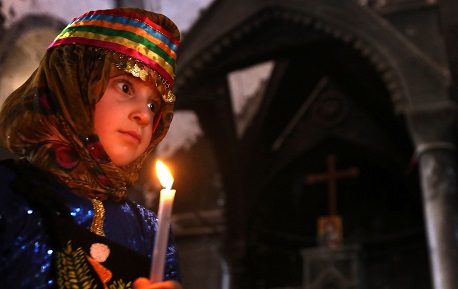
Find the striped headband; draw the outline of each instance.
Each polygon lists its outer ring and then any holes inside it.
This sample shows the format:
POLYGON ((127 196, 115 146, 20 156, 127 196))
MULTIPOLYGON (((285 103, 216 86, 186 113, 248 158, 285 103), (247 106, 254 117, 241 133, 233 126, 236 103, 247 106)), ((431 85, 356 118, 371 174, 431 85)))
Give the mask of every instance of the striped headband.
POLYGON ((146 16, 117 9, 101 10, 88 12, 73 20, 56 38, 47 49, 57 46, 68 44, 80 44, 93 46, 121 53, 140 61, 155 70, 165 81, 172 88, 174 83, 176 58, 180 43, 172 34, 146 16))

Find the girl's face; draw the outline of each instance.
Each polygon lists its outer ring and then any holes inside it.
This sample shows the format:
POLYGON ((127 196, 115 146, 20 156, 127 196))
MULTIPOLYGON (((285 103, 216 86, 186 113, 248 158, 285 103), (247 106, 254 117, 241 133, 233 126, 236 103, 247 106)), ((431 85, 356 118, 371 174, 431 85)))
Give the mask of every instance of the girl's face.
POLYGON ((154 116, 159 112, 161 105, 161 97, 156 87, 149 82, 145 81, 126 73, 122 75, 111 78, 105 91, 104 94, 95 107, 94 122, 95 129, 106 152, 116 166, 123 166, 129 164, 141 155, 146 149, 151 141, 153 130, 153 124, 154 116))

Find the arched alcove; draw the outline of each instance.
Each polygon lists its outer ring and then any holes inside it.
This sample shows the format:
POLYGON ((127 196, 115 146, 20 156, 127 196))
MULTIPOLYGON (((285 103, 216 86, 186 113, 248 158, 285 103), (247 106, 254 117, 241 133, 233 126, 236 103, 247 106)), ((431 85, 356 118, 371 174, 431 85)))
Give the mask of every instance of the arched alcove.
POLYGON ((2 104, 6 97, 15 89, 22 85, 38 66, 48 46, 54 39, 64 26, 62 23, 47 16, 33 15, 35 16, 27 16, 11 26, 5 33, 2 38, 2 43, 0 46, 0 57, 1 61, 0 66, 2 73, 0 77, 0 103, 2 104))

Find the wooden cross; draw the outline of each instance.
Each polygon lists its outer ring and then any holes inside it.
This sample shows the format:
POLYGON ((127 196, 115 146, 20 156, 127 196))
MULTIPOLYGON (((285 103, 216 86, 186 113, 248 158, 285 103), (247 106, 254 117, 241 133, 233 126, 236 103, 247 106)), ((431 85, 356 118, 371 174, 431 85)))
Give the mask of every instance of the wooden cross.
POLYGON ((327 165, 328 171, 322 174, 316 174, 306 175, 305 182, 309 184, 313 184, 317 182, 326 181, 328 182, 329 206, 329 212, 331 216, 337 215, 337 196, 336 183, 338 179, 348 177, 356 177, 359 173, 359 169, 355 167, 350 168, 338 171, 336 169, 336 159, 335 155, 331 154, 327 156, 327 165))

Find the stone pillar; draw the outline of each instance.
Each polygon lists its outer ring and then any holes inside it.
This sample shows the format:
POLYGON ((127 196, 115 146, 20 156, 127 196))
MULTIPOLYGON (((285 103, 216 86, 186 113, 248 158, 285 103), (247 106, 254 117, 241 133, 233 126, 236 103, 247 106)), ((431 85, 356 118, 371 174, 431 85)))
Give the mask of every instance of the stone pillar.
POLYGON ((428 150, 420 152, 419 161, 420 166, 426 229, 428 241, 433 283, 435 289, 451 289, 458 288, 458 276, 457 272, 458 264, 457 225, 458 221, 457 210, 457 171, 455 159, 456 155, 451 143, 436 143, 429 146, 428 150))
POLYGON ((245 262, 247 238, 246 186, 243 182, 243 172, 239 153, 230 100, 230 94, 225 74, 209 81, 205 85, 193 87, 193 92, 202 100, 198 103, 194 100, 194 110, 197 114, 201 125, 207 137, 212 143, 224 186, 225 196, 225 207, 224 211, 225 229, 223 233, 220 251, 223 272, 222 289, 239 289, 250 288, 249 283, 245 262), (207 101, 214 97, 215 101, 207 101))
POLYGON ((231 260, 228 261, 228 258, 222 260, 222 270, 223 268, 222 284, 221 289, 231 289, 252 288, 248 283, 246 279, 246 270, 244 270, 244 264, 239 264, 231 262, 231 260))
POLYGON ((421 180, 425 222, 429 251, 431 270, 431 275, 434 289, 453 289, 458 288, 458 276, 457 272, 458 264, 458 196, 455 140, 458 133, 456 129, 456 117, 458 113, 453 104, 448 103, 444 105, 421 110, 408 112, 410 131, 415 141, 421 180))

